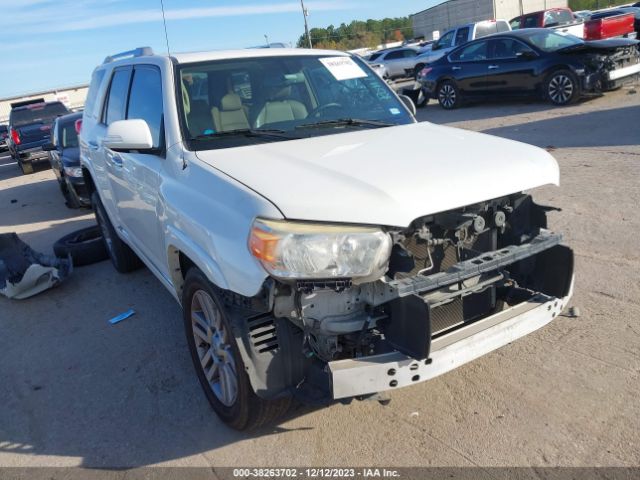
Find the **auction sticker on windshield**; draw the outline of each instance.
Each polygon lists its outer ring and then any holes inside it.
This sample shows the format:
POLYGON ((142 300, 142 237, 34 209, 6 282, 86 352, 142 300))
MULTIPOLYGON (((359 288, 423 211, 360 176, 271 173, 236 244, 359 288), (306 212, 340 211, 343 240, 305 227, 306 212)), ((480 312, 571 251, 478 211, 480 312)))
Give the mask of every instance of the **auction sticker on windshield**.
POLYGON ((347 80, 366 77, 367 75, 350 57, 331 57, 329 58, 325 58, 319 59, 320 61, 338 81, 347 80))

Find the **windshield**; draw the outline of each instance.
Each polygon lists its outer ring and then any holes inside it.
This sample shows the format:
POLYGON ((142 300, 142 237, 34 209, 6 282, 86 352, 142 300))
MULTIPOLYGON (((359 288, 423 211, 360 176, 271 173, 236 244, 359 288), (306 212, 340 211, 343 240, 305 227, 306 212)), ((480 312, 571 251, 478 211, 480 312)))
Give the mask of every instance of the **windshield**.
POLYGON ((411 123, 414 119, 389 88, 361 59, 343 56, 317 56, 301 55, 212 61, 204 63, 179 67, 178 76, 180 83, 183 129, 190 148, 194 150, 225 148, 266 142, 281 141, 353 131, 357 129, 374 128, 411 123))
POLYGON ((18 127, 26 125, 39 123, 46 124, 52 124, 56 117, 70 113, 62 103, 57 102, 55 103, 41 103, 29 105, 25 108, 15 109, 11 111, 11 123, 14 127, 18 127))
POLYGON ((542 30, 534 30, 530 32, 525 32, 523 29, 521 36, 523 38, 541 50, 547 52, 551 52, 566 48, 584 44, 583 40, 570 34, 562 34, 554 32, 542 30))

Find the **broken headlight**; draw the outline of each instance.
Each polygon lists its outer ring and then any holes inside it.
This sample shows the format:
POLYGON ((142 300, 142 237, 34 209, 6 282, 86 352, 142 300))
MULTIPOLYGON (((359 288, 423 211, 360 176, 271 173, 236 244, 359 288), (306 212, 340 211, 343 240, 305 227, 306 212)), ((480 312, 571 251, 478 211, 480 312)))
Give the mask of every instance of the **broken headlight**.
POLYGON ((375 280, 383 276, 387 269, 392 244, 390 236, 378 228, 350 226, 330 225, 257 219, 253 225, 249 241, 249 247, 252 254, 259 259, 266 270, 274 277, 286 279, 321 279, 344 278, 375 280))

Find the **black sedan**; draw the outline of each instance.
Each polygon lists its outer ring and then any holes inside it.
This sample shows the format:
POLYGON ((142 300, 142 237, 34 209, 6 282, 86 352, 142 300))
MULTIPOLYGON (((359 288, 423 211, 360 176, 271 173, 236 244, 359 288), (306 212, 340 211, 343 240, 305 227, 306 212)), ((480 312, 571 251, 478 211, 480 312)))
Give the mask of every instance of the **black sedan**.
POLYGON ((631 77, 637 77, 640 71, 640 53, 637 40, 615 39, 587 42, 573 36, 560 34, 548 29, 525 29, 494 35, 470 42, 454 50, 448 55, 426 66, 417 76, 425 97, 437 99, 444 109, 458 108, 464 99, 493 99, 511 96, 536 95, 547 99, 555 105, 564 105, 577 101, 584 93, 599 92, 616 88, 631 77))
POLYGON ((80 162, 78 137, 83 113, 73 113, 56 118, 51 137, 52 142, 42 148, 49 152, 51 166, 57 178, 67 206, 71 208, 90 207, 90 201, 84 179, 80 162))

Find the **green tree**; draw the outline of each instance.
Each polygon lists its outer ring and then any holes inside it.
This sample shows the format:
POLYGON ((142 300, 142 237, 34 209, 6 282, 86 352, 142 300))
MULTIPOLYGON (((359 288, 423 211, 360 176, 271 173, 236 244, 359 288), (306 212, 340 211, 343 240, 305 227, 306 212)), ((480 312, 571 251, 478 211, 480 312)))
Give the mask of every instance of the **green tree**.
MULTIPOLYGON (((361 21, 355 20, 348 24, 343 23, 338 27, 331 25, 325 28, 311 28, 310 33, 313 46, 319 48, 326 48, 342 50, 350 50, 360 48, 372 48, 381 43, 396 41, 412 37, 413 33, 411 20, 408 16, 399 18, 388 18, 381 20, 373 20, 361 21)), ((297 47, 307 47, 307 39, 303 33, 297 43, 297 47)))
POLYGON ((585 10, 593 10, 610 7, 627 4, 629 3, 629 0, 569 0, 569 6, 572 10, 576 11, 585 10))

